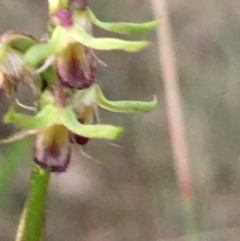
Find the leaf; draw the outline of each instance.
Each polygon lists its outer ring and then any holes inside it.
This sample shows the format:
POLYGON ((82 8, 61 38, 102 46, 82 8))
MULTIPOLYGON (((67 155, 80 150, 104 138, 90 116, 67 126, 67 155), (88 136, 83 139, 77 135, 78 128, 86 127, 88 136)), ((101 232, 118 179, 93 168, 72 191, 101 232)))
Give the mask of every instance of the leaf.
POLYGON ((156 27, 159 23, 160 20, 159 19, 149 22, 139 24, 133 23, 125 23, 123 22, 117 23, 103 22, 97 19, 97 18, 92 11, 88 8, 87 11, 88 18, 90 19, 92 23, 101 28, 105 30, 121 34, 136 35, 140 34, 144 34, 150 31, 156 27))
POLYGON ((12 108, 8 111, 4 118, 4 122, 7 123, 11 123, 17 127, 21 129, 30 130, 45 128, 50 126, 55 123, 58 123, 58 118, 57 113, 58 115, 58 109, 55 107, 51 105, 47 105, 40 111, 34 116, 28 116, 30 115, 22 114, 18 113, 12 108))
POLYGON ((73 110, 69 107, 63 110, 60 116, 61 120, 60 120, 62 124, 68 128, 69 130, 78 135, 80 135, 89 138, 101 138, 113 140, 111 139, 117 139, 121 135, 123 131, 121 127, 119 127, 108 125, 97 125, 99 124, 94 125, 82 124, 78 121, 73 110))
POLYGON ((81 26, 77 25, 75 25, 70 31, 70 33, 74 39, 75 39, 84 45, 91 48, 99 50, 108 50, 106 51, 113 50, 123 50, 129 52, 136 52, 141 50, 149 45, 150 44, 146 41, 131 41, 123 40, 112 38, 95 38, 87 33, 81 26))
POLYGON ((156 95, 155 97, 154 95, 154 100, 150 102, 136 101, 110 101, 105 98, 99 86, 97 85, 96 84, 96 89, 98 105, 105 109, 116 112, 128 113, 135 112, 143 112, 143 113, 152 111, 155 107, 157 103, 156 95))

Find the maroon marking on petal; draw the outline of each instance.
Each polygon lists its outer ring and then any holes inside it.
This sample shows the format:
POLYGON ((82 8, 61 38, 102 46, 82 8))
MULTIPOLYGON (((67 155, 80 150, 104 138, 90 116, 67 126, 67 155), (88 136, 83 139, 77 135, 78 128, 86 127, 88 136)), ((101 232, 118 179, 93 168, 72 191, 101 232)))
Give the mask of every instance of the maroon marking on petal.
POLYGON ((51 172, 56 172, 60 173, 66 171, 67 168, 70 162, 71 156, 71 151, 70 146, 68 146, 67 153, 62 159, 61 154, 60 152, 53 148, 50 150, 40 150, 38 149, 36 144, 35 143, 34 150, 34 159, 35 163, 39 165, 42 168, 51 172), (40 160, 38 157, 38 153, 43 151, 44 152, 42 157, 40 160))
POLYGON ((91 86, 91 85, 94 81, 94 78, 86 78, 80 68, 75 68, 76 65, 75 65, 73 61, 71 64, 69 64, 71 70, 68 72, 66 72, 64 73, 62 69, 57 66, 56 68, 56 72, 59 80, 62 86, 74 89, 85 89, 91 86), (74 70, 74 71, 70 71, 72 70, 74 70))
POLYGON ((87 88, 94 82, 95 78, 96 63, 94 58, 88 50, 88 49, 84 47, 78 43, 71 43, 62 53, 57 56, 56 63, 56 73, 59 79, 61 84, 65 87, 76 89, 83 89, 87 88), (85 48, 82 51, 81 48, 85 48))
POLYGON ((56 24, 66 28, 72 27, 74 23, 74 21, 72 15, 69 11, 62 9, 60 10, 58 10, 55 14, 54 12, 53 19, 57 20, 56 21, 56 24))

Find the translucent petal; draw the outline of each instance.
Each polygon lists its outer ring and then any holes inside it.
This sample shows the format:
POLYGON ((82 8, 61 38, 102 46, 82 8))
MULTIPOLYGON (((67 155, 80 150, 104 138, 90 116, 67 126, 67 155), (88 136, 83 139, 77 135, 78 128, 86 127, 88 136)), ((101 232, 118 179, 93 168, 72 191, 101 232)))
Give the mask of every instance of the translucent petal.
POLYGON ((123 50, 129 52, 136 52, 141 50, 149 45, 150 44, 146 41, 131 41, 123 40, 112 38, 95 38, 87 33, 81 26, 75 25, 70 31, 71 36, 76 40, 88 47, 99 50, 123 50))
POLYGON ((80 124, 75 115, 74 111, 70 108, 65 108, 62 112, 60 116, 60 120, 63 125, 67 127, 70 131, 81 136, 91 138, 96 138, 113 139, 117 139, 121 135, 123 131, 122 128, 114 126, 108 125, 98 125, 80 124))
POLYGON ((144 34, 150 31, 156 27, 159 23, 160 20, 159 19, 149 22, 137 24, 135 23, 126 23, 122 22, 118 23, 102 22, 96 18, 96 17, 92 11, 88 8, 87 10, 87 14, 92 23, 101 28, 105 30, 121 34, 126 34, 133 35, 144 34))
POLYGON ((143 113, 152 111, 155 107, 157 103, 157 99, 155 95, 154 98, 154 100, 149 102, 137 101, 110 101, 105 98, 99 86, 97 85, 96 84, 97 99, 98 105, 105 109, 116 112, 128 113, 135 112, 143 112, 143 113))
POLYGON ((35 129, 39 129, 48 127, 55 123, 58 123, 58 112, 59 112, 57 108, 51 105, 48 105, 45 107, 39 112, 34 116, 30 116, 25 114, 22 114, 18 113, 12 108, 8 111, 4 118, 4 122, 7 123, 11 123, 17 127, 21 129, 31 130, 35 129))

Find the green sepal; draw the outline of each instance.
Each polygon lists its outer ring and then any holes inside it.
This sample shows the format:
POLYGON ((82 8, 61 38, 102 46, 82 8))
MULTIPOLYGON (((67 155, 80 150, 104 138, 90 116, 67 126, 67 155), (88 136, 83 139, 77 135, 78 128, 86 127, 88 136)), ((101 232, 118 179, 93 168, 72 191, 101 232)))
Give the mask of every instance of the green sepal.
POLYGON ((113 126, 109 125, 101 125, 97 124, 95 125, 81 124, 77 119, 73 110, 69 107, 68 107, 63 110, 62 111, 60 117, 60 122, 72 132, 78 135, 80 135, 89 138, 102 138, 111 140, 119 138, 123 131, 124 130, 120 127, 113 126))
POLYGON ((68 29, 65 28, 61 26, 56 26, 53 31, 51 37, 51 42, 55 44, 54 45, 57 50, 57 51, 61 51, 62 49, 66 47, 66 46, 69 42, 69 34, 68 29))
POLYGON ((46 59, 54 54, 58 51, 55 46, 54 43, 50 42, 51 43, 38 44, 30 48, 25 54, 23 58, 24 64, 30 68, 32 67, 36 67, 43 63, 46 59))
POLYGON ((123 50, 129 52, 136 52, 141 50, 149 45, 150 44, 146 41, 131 41, 123 40, 112 38, 95 38, 87 33, 81 26, 77 25, 75 25, 70 31, 71 36, 76 40, 88 47, 99 50, 108 50, 106 51, 113 50, 123 50))
POLYGON ((18 113, 12 108, 10 108, 10 109, 4 117, 4 122, 6 123, 10 123, 14 125, 18 128, 27 130, 40 129, 48 127, 55 123, 58 123, 58 110, 55 106, 51 105, 47 105, 40 111, 34 116, 30 116, 25 114, 18 113))
POLYGON ((5 44, 11 48, 16 50, 22 53, 24 53, 31 47, 37 44, 38 42, 36 39, 26 34, 22 33, 9 33, 4 39, 3 37, 2 43, 5 44))
POLYGON ((103 108, 114 112, 129 113, 136 112, 140 112, 144 113, 152 111, 156 106, 157 102, 157 100, 156 96, 154 96, 154 100, 149 102, 137 101, 110 101, 106 99, 101 90, 99 86, 100 85, 96 85, 96 89, 97 99, 98 105, 103 108))
POLYGON ((92 11, 88 8, 87 11, 87 15, 91 22, 97 26, 105 30, 121 34, 135 35, 144 34, 150 31, 155 28, 159 23, 160 20, 159 19, 149 22, 137 24, 135 23, 127 23, 121 22, 117 23, 103 22, 97 19, 97 18, 92 11))
POLYGON ((67 30, 60 26, 57 26, 54 30, 52 34, 51 38, 48 43, 37 44, 29 49, 25 54, 23 59, 26 66, 30 67, 36 67, 42 64, 49 57, 54 55, 62 50, 67 46, 69 38, 69 34, 67 30))

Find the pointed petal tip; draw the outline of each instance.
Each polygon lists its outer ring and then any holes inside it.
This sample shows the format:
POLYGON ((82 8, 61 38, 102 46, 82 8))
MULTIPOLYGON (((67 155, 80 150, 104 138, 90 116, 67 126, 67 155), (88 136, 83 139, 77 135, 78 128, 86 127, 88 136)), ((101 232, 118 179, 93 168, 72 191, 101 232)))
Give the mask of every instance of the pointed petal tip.
POLYGON ((88 8, 87 11, 88 16, 92 23, 101 28, 107 31, 114 32, 119 34, 136 35, 145 34, 154 29, 158 25, 160 20, 158 19, 148 22, 142 23, 114 22, 103 22, 98 19, 97 18, 91 10, 91 9, 88 8))

